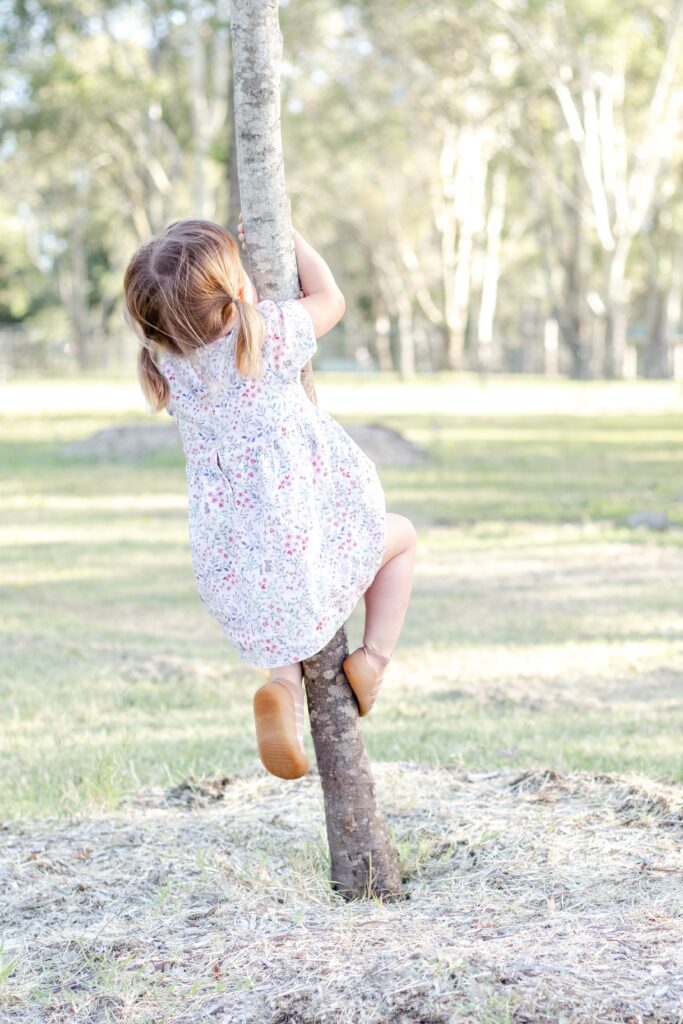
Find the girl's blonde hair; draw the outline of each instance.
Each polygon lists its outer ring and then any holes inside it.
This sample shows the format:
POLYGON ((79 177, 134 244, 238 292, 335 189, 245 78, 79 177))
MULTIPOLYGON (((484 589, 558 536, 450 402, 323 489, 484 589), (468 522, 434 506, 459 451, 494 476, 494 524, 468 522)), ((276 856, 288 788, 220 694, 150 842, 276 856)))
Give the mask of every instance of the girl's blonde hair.
POLYGON ((161 234, 139 248, 130 261, 124 275, 124 316, 139 338, 141 346, 138 356, 138 377, 144 393, 155 412, 165 408, 170 398, 170 385, 156 364, 155 354, 160 350, 185 356, 223 336, 234 310, 238 312, 239 326, 235 351, 236 368, 244 376, 260 377, 262 372, 261 352, 265 328, 263 318, 253 305, 236 294, 248 284, 240 258, 238 243, 227 229, 211 221, 193 219, 172 222, 161 234))

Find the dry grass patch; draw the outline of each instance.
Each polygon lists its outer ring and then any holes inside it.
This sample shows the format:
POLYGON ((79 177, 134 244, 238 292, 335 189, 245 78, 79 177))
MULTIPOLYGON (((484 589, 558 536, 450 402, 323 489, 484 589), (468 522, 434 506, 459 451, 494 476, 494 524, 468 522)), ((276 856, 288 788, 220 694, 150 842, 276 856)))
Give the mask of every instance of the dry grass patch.
POLYGON ((591 1024, 679 1024, 683 1017, 683 788, 631 776, 498 771, 477 774, 405 764, 376 765, 379 793, 401 852, 408 898, 402 902, 344 904, 329 893, 319 785, 315 775, 288 786, 256 769, 246 774, 142 791, 113 815, 7 824, 4 830, 1 872, 4 945, 2 951, 3 1019, 23 1024, 60 1021, 205 1022, 437 1024, 441 1022, 591 1024))

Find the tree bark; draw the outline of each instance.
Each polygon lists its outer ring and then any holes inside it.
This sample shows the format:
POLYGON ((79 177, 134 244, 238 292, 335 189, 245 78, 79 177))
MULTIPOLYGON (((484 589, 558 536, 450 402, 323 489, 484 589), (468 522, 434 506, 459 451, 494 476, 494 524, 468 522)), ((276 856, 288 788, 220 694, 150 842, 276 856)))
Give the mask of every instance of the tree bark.
POLYGON ((623 378, 626 352, 627 320, 627 300, 626 261, 631 242, 627 239, 619 239, 608 263, 606 295, 606 308, 604 362, 603 368, 604 376, 609 379, 623 378))
POLYGON ((646 319, 647 323, 647 347, 645 353, 644 375, 651 379, 666 379, 672 375, 673 363, 674 338, 678 331, 683 297, 683 246, 673 237, 662 256, 663 245, 661 238, 655 236, 655 243, 648 245, 647 252, 648 262, 646 319))
POLYGON ((505 212, 507 181, 507 173, 505 167, 499 167, 493 174, 490 203, 486 228, 486 247, 484 261, 484 273, 477 332, 478 368, 481 371, 491 370, 493 363, 492 353, 497 294, 500 271, 500 257, 502 234, 505 212))
POLYGON ((229 135, 226 168, 226 174, 228 195, 227 204, 227 226, 236 236, 239 214, 241 209, 238 170, 235 119, 234 86, 232 70, 233 65, 232 54, 232 45, 230 42, 230 50, 231 72, 228 78, 227 113, 227 127, 229 135))
POLYGON ((442 148, 440 164, 443 194, 437 223, 441 236, 442 266, 445 318, 448 338, 447 361, 449 370, 462 369, 470 301, 473 250, 475 236, 483 225, 485 192, 488 169, 488 153, 485 146, 485 131, 481 126, 464 125, 457 134, 453 125, 448 127, 442 148))
POLYGON ((80 169, 77 174, 76 189, 76 202, 71 224, 71 229, 67 254, 68 264, 60 275, 60 287, 61 295, 67 309, 78 366, 81 371, 92 369, 93 360, 89 298, 89 281, 85 232, 88 218, 87 200, 88 190, 88 175, 86 170, 80 169))
POLYGON ((204 24, 196 14, 191 14, 189 18, 190 44, 190 102, 192 133, 192 156, 193 160, 192 179, 193 216, 204 219, 207 215, 210 205, 207 189, 206 162, 210 139, 208 132, 209 124, 209 113, 206 86, 207 70, 203 34, 204 24))
MULTIPOLYGON (((277 299, 299 297, 299 284, 285 184, 280 121, 280 65, 283 45, 278 20, 277 0, 233 0, 231 25, 235 124, 241 207, 249 245, 250 267, 259 297, 277 299)), ((304 677, 315 752, 323 790, 331 863, 332 887, 348 899, 371 895, 398 895, 401 891, 398 857, 376 803, 374 787, 360 727, 357 705, 341 665, 349 650, 346 634, 342 627, 322 651, 304 662, 304 677)), ((311 402, 317 403, 310 363, 302 371, 301 382, 311 402)))
POLYGON ((415 343, 412 302, 401 276, 399 267, 388 251, 383 251, 379 246, 373 254, 373 261, 379 272, 378 282, 382 291, 385 302, 391 313, 397 319, 398 331, 398 368, 401 378, 405 380, 411 379, 415 373, 415 343))

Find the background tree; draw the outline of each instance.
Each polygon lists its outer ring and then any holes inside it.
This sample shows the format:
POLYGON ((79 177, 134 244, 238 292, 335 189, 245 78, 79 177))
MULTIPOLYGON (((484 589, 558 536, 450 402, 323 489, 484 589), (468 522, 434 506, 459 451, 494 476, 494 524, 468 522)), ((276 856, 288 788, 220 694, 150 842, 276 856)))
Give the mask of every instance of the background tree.
MULTIPOLYGON (((635 372, 670 375, 683 366, 680 356, 680 215, 677 182, 681 161, 681 0, 556 3, 534 0, 521 7, 506 0, 470 0, 466 3, 408 0, 298 0, 281 10, 289 51, 282 67, 283 128, 288 150, 288 180, 299 223, 324 248, 348 298, 346 320, 326 341, 326 352, 403 374, 447 368, 570 373, 578 377, 635 372)), ((224 184, 236 164, 229 115, 228 0, 159 0, 143 7, 111 1, 95 10, 78 0, 55 4, 37 1, 30 6, 5 4, 0 70, 1 259, 14 268, 4 323, 49 343, 64 337, 82 367, 104 365, 113 351, 130 360, 120 316, 120 279, 125 252, 171 219, 197 213, 236 225, 235 187, 224 184)))

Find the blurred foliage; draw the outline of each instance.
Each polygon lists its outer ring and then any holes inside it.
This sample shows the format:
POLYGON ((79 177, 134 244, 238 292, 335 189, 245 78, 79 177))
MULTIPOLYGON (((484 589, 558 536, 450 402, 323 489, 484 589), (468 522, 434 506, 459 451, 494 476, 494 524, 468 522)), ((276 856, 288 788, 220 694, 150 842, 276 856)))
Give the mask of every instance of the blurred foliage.
MULTIPOLYGON (((297 225, 325 253, 348 296, 345 353, 351 359, 364 344, 381 369, 395 367, 406 376, 417 370, 462 367, 621 376, 638 372, 669 377, 675 370, 683 289, 683 210, 680 197, 683 21, 682 0, 645 2, 513 0, 358 0, 292 0, 281 5, 283 125, 288 183, 297 225)), ((190 215, 226 221, 231 153, 229 0, 175 3, 3 2, 0 83, 0 267, 0 324, 31 324, 51 307, 66 314, 80 365, 101 365, 109 337, 121 335, 121 275, 135 247, 171 220, 190 215)))

